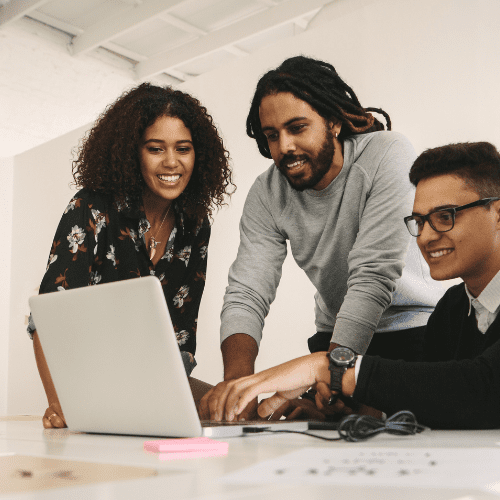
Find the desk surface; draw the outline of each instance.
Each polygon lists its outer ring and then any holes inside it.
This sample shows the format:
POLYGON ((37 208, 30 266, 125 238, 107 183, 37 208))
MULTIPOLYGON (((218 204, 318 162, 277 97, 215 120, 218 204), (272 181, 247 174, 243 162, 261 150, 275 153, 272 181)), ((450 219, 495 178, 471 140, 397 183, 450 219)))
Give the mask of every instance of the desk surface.
MULTIPOLYGON (((47 490, 34 493, 8 494, 0 495, 1 500, 12 499, 91 500, 96 499, 185 499, 210 500, 239 499, 280 500, 342 498, 372 500, 378 499, 473 500, 499 498, 494 493, 470 489, 426 489, 414 488, 407 490, 390 487, 366 487, 287 484, 268 484, 228 485, 217 481, 223 476, 266 460, 272 459, 306 447, 322 448, 327 447, 337 454, 349 449, 362 447, 371 449, 398 448, 426 449, 445 448, 470 448, 499 449, 500 431, 428 431, 416 436, 396 436, 380 435, 364 443, 326 442, 305 436, 289 434, 271 435, 258 435, 228 439, 229 451, 228 456, 162 462, 154 455, 143 452, 143 444, 146 438, 102 435, 74 434, 66 430, 44 430, 40 420, 21 419, 17 420, 2 418, 0 422, 0 456, 11 454, 153 468, 159 473, 154 477, 47 490)), ((322 431, 317 434, 332 437, 337 433, 333 431, 322 431)))

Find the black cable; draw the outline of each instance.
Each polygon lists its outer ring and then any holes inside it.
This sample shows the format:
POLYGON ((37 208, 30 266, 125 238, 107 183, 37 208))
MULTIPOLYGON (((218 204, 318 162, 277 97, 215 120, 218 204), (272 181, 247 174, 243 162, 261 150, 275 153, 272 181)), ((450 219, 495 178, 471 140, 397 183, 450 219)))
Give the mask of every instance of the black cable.
POLYGON ((338 430, 340 437, 334 438, 329 438, 301 431, 285 430, 271 430, 265 427, 259 428, 242 428, 245 434, 266 432, 275 433, 290 433, 301 434, 327 441, 336 441, 345 440, 351 442, 358 442, 366 440, 378 434, 385 432, 389 434, 402 435, 414 435, 428 428, 418 423, 415 416, 412 412, 404 410, 396 413, 384 421, 368 415, 349 415, 345 417, 340 421, 338 430))
POLYGON ((400 411, 389 417, 386 421, 382 421, 374 417, 366 415, 350 415, 341 420, 338 431, 341 437, 347 441, 354 442, 362 441, 384 432, 397 435, 414 435, 428 428, 417 422, 415 415, 409 411, 400 411))
POLYGON ((323 440, 328 441, 339 441, 343 439, 342 437, 333 438, 329 438, 322 436, 317 435, 302 431, 282 430, 272 430, 268 432, 275 433, 292 433, 301 434, 323 440))

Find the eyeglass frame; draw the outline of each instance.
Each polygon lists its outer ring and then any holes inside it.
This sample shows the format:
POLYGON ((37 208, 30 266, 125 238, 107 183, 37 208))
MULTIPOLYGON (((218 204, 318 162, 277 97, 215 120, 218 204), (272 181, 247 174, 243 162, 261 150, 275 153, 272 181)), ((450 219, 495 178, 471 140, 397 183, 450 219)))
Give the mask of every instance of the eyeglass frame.
POLYGON ((433 211, 425 215, 413 215, 404 217, 404 221, 407 228, 411 235, 412 236, 417 237, 421 235, 426 221, 427 221, 432 229, 437 232, 441 233, 450 231, 454 228, 455 222, 456 212, 466 209, 471 208, 478 206, 484 206, 494 201, 500 200, 500 197, 487 197, 476 201, 462 206, 456 207, 445 208, 433 211), (430 216, 435 213, 439 213, 440 212, 449 212, 452 217, 452 223, 450 228, 443 230, 439 230, 435 228, 431 221, 430 216), (416 219, 414 218, 417 217, 422 221, 422 227, 418 234, 414 235, 411 231, 408 225, 408 221, 416 219))

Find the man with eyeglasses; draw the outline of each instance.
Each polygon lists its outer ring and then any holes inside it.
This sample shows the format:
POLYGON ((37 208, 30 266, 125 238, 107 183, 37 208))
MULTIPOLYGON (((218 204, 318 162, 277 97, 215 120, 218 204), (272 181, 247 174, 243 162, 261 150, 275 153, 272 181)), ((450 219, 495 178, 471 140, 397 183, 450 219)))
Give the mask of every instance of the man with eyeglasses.
MULTIPOLYGON (((269 415, 285 401, 295 397, 314 385, 317 390, 316 401, 318 408, 328 410, 328 401, 339 393, 390 414, 403 409, 412 411, 420 422, 435 428, 500 428, 500 258, 500 154, 492 144, 481 142, 448 145, 426 151, 417 158, 410 171, 410 180, 416 187, 413 214, 405 218, 405 222, 430 268, 431 276, 438 281, 461 277, 464 282, 450 288, 438 303, 427 324, 425 335, 424 361, 412 362, 369 356, 356 356, 350 349, 338 348, 329 353, 321 352, 297 359, 232 383, 224 396, 220 411, 225 410, 226 418, 231 419, 256 395, 263 392, 278 391, 275 395, 263 402, 258 411, 261 417, 269 415)), ((339 411, 344 404, 340 400, 330 407, 330 411, 339 411)))

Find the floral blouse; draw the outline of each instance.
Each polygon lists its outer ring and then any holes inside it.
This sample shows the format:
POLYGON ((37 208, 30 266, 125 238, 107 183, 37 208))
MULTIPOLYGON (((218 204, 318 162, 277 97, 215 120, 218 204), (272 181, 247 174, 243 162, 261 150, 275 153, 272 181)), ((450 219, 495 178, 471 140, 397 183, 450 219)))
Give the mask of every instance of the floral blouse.
MULTIPOLYGON (((126 205, 120 206, 109 197, 84 189, 77 193, 67 206, 56 231, 45 274, 40 287, 40 293, 44 293, 151 275, 157 276, 161 283, 185 366, 188 375, 196 364, 194 360, 198 312, 206 277, 207 251, 211 230, 208 220, 197 226, 175 207, 175 225, 170 235, 164 254, 155 266, 151 261, 145 243, 144 235, 151 227, 142 208, 126 205)), ((28 331, 31 337, 36 328, 30 316, 28 331)))

